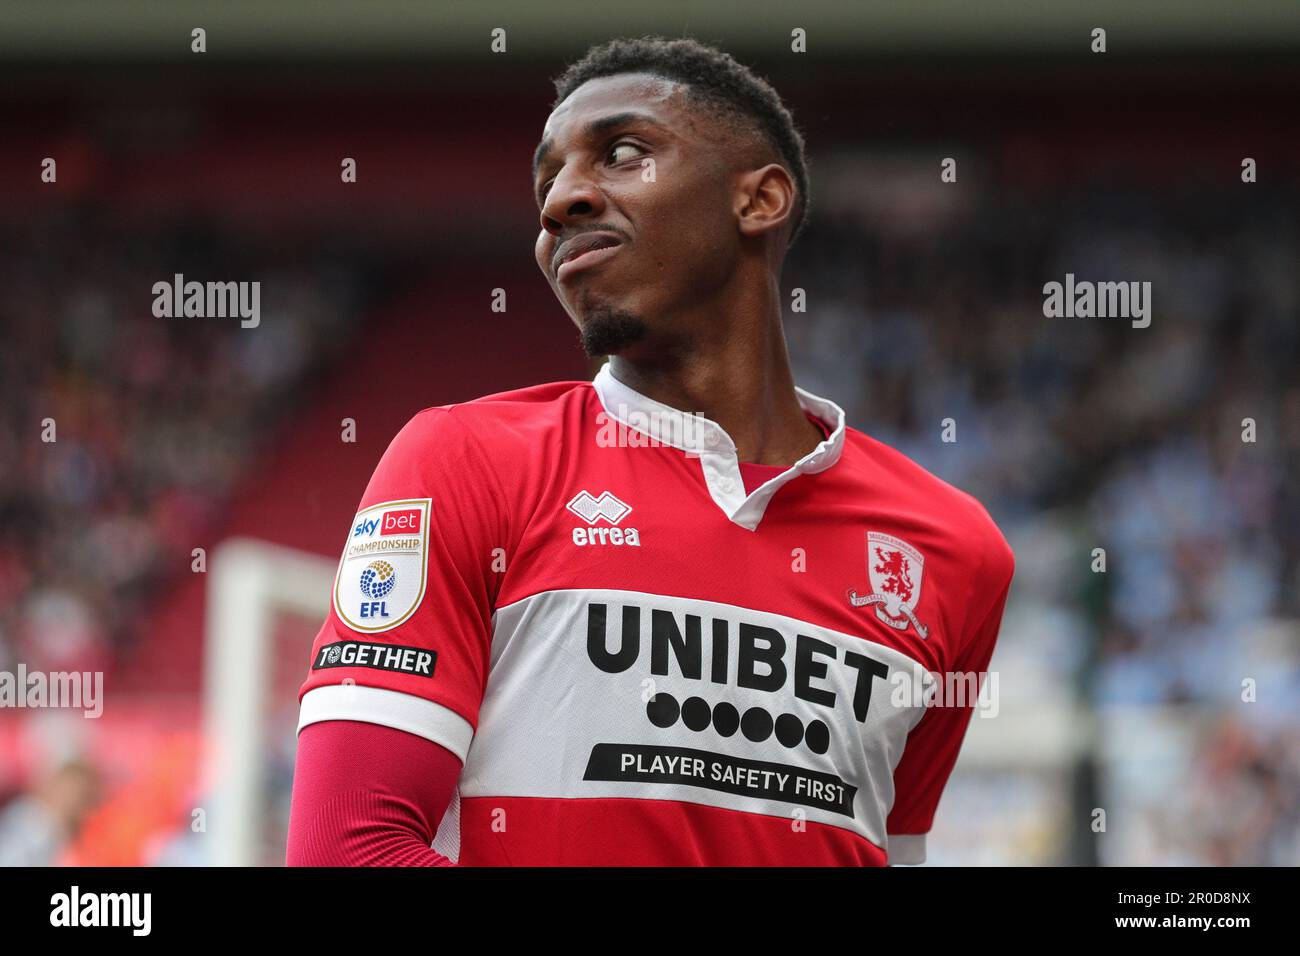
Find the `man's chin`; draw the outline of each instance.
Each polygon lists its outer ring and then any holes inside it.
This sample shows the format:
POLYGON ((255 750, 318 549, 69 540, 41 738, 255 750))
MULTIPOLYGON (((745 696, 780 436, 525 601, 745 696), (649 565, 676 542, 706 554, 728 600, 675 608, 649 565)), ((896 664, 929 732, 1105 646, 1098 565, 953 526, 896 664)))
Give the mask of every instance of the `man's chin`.
POLYGON ((586 312, 580 327, 581 343, 585 353, 592 358, 618 354, 641 342, 646 336, 648 329, 643 319, 633 313, 606 307, 596 307, 586 312))

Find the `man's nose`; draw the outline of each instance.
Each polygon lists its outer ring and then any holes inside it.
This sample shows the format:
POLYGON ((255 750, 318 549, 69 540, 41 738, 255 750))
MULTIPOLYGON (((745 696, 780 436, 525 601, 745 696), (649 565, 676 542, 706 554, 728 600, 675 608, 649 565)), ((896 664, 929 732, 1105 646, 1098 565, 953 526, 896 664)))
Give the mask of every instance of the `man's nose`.
POLYGON ((603 197, 599 189, 588 179, 562 173, 551 186, 541 211, 541 227, 555 236, 567 225, 576 219, 599 215, 603 207, 603 197))

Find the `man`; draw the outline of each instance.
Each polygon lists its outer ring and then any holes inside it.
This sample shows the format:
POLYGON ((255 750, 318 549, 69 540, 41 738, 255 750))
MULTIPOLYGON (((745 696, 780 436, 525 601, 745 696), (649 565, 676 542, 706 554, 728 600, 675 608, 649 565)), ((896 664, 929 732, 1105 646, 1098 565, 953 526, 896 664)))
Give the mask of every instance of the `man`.
POLYGON ((1014 565, 1008 545, 980 504, 868 436, 846 427, 839 406, 794 387, 782 332, 778 273, 808 213, 808 186, 802 140, 775 91, 727 55, 689 40, 645 38, 597 46, 563 75, 533 163, 540 222, 535 258, 593 356, 612 356, 593 381, 549 384, 422 411, 397 436, 376 469, 352 527, 303 693, 288 859, 290 863, 590 865, 853 864, 919 863, 938 799, 955 761, 975 701, 937 703, 922 694, 924 673, 982 673, 992 653, 1014 565))

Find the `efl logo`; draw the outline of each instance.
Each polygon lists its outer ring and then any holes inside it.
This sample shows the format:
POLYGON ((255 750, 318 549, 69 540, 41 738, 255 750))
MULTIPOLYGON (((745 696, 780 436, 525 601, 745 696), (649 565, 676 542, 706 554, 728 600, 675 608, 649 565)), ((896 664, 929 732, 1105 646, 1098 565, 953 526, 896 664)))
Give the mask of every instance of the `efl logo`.
POLYGON ((360 511, 353 521, 354 532, 344 550, 334 584, 333 606, 341 622, 355 631, 372 634, 391 630, 410 618, 420 606, 425 592, 428 575, 428 529, 431 500, 424 498, 380 502, 360 511))
POLYGON ((414 534, 420 531, 421 510, 417 509, 388 512, 383 515, 380 536, 398 534, 414 534))

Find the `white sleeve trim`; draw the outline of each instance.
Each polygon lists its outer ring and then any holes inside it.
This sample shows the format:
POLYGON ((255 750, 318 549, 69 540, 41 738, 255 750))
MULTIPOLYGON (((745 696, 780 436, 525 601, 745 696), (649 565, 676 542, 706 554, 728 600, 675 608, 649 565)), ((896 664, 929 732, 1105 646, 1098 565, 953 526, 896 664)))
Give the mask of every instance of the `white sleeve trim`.
POLYGON ((324 685, 308 691, 301 700, 298 732, 311 723, 332 720, 351 720, 382 725, 417 735, 440 745, 457 755, 464 763, 474 731, 471 724, 454 711, 438 703, 410 694, 362 685, 324 685))
POLYGON ((898 864, 911 865, 916 865, 924 863, 926 858, 926 834, 908 834, 904 835, 888 834, 887 839, 887 864, 892 865, 898 864))

